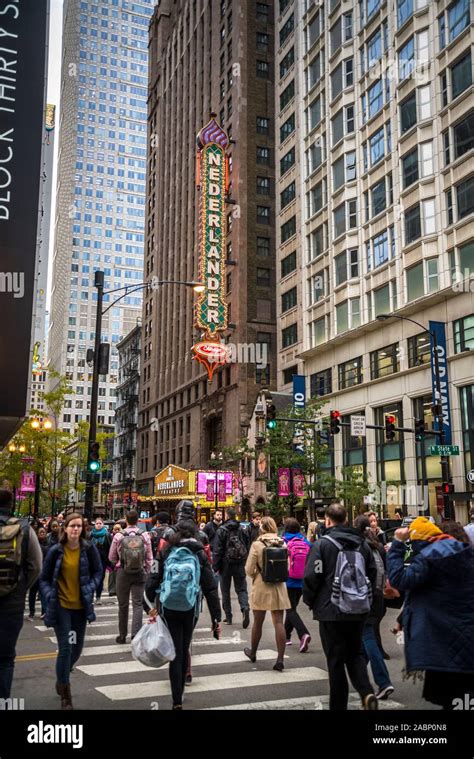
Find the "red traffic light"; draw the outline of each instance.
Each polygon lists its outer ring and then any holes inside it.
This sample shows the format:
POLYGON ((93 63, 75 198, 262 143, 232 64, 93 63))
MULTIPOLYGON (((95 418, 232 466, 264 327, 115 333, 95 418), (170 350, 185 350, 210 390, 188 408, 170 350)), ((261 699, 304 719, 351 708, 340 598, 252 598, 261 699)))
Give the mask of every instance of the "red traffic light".
POLYGON ((455 492, 454 491, 454 485, 451 483, 443 483, 442 486, 442 490, 443 494, 447 494, 455 492))
POLYGON ((387 415, 386 420, 389 424, 395 424, 396 420, 396 417, 393 415, 387 415))
POLYGON ((331 418, 335 419, 339 419, 341 416, 341 415, 340 411, 334 410, 335 411, 331 411, 331 418))

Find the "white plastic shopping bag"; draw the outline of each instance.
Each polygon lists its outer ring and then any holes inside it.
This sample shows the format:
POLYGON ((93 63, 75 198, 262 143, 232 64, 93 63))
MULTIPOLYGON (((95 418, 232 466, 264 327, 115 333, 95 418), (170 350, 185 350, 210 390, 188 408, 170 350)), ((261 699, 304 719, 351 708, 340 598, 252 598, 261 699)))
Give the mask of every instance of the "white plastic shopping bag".
POLYGON ((147 666, 157 668, 164 666, 167 663, 174 660, 176 654, 174 644, 167 626, 161 618, 158 616, 148 620, 134 637, 131 648, 133 658, 138 661, 147 666))

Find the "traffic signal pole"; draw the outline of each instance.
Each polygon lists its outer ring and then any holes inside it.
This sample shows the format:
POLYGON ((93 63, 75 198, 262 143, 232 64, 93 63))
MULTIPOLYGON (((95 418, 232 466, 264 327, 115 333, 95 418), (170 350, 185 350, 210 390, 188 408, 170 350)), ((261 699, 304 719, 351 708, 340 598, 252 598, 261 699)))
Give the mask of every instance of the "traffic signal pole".
MULTIPOLYGON (((96 438, 97 430, 98 389, 99 381, 99 354, 101 338, 102 314, 104 283, 104 271, 96 271, 94 284, 97 289, 97 303, 95 337, 93 368, 93 375, 89 421, 88 455, 96 438)), ((86 482, 85 497, 84 516, 91 521, 93 514, 93 498, 95 473, 90 470, 88 465, 86 468, 86 482)))

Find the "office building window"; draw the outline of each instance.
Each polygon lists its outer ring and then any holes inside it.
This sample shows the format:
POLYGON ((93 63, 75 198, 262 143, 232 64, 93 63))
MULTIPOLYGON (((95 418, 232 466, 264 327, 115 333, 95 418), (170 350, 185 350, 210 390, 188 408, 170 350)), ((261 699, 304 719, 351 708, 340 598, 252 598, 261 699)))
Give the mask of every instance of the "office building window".
POLYGON ((456 186, 457 217, 459 220, 474 212, 474 175, 463 182, 456 186))
MULTIPOLYGON (((366 477, 366 436, 352 436, 350 426, 343 426, 342 431, 343 463, 343 467, 353 467, 361 476, 366 477)), ((346 423, 350 423, 350 416, 345 416, 340 420, 346 423)), ((357 415, 365 416, 364 411, 357 411, 357 415)))
POLYGON ((294 376, 298 374, 298 370, 297 366, 293 366, 286 369, 282 371, 283 377, 283 384, 286 385, 292 383, 293 379, 294 376))
POLYGON ((417 119, 416 112, 416 91, 415 91, 400 104, 400 115, 401 129, 402 133, 408 131, 411 127, 415 125, 417 119))
POLYGON ((454 321, 453 328, 455 353, 459 353, 465 351, 474 350, 474 315, 470 315, 462 319, 454 321))
POLYGON ((413 0, 397 0, 397 16, 398 28, 400 28, 405 22, 413 13, 413 0))
POLYGON ((256 20, 264 23, 268 23, 269 17, 269 5, 262 3, 256 3, 256 20))
POLYGON ((322 73, 324 69, 324 55, 322 51, 316 55, 310 63, 306 70, 306 87, 308 93, 316 83, 320 80, 322 73))
POLYGON ((324 251, 325 239, 324 226, 322 225, 315 230, 314 230, 307 236, 308 256, 308 261, 314 260, 319 257, 324 251))
POLYGON ((407 297, 408 301, 411 301, 421 297, 424 295, 424 284, 423 261, 406 270, 407 292, 407 297))
MULTIPOLYGON (((474 110, 452 127, 453 140, 454 156, 455 159, 463 155, 470 150, 474 148, 474 110)), ((449 141, 449 130, 448 132, 448 143, 449 141)))
POLYGON ((308 218, 320 211, 325 203, 325 197, 324 184, 323 179, 322 181, 310 189, 310 190, 307 194, 307 214, 308 218))
POLYGON ((296 193, 296 187, 295 182, 293 182, 285 188, 280 194, 280 206, 282 210, 284 208, 295 199, 296 193))
POLYGON ((294 287, 281 295, 281 309, 282 313, 284 313, 297 305, 297 289, 298 288, 294 287))
POLYGON ((258 52, 264 52, 264 53, 268 52, 270 38, 268 34, 260 32, 256 32, 256 48, 258 52))
MULTIPOLYGON (((460 388, 461 427, 463 440, 465 472, 467 474, 470 470, 474 469, 474 384, 460 388)), ((472 484, 470 488, 472 491, 472 484)))
POLYGON ((389 346, 377 350, 370 353, 371 379, 376 379, 395 373, 399 371, 399 347, 398 342, 389 346))
POLYGON ((294 113, 280 126, 280 143, 283 143, 295 130, 295 115, 294 113))
POLYGON ((265 135, 269 135, 270 131, 270 119, 266 117, 257 117, 256 121, 256 125, 257 133, 265 135))
POLYGON ((291 218, 280 227, 281 237, 281 243, 284 243, 294 235, 296 234, 296 216, 294 216, 291 218))
POLYGON ((298 341, 298 335, 297 324, 295 323, 287 327, 282 330, 282 347, 285 348, 290 346, 294 344, 298 341))
POLYGON ((262 287, 270 287, 271 283, 271 269, 262 267, 257 267, 256 272, 256 282, 257 286, 262 287))
POLYGON ((338 379, 339 389, 343 389, 363 383, 362 357, 359 357, 338 365, 338 379))
POLYGON ((287 86, 283 91, 280 96, 280 110, 283 111, 286 106, 291 102, 295 95, 295 80, 293 79, 287 86))
POLYGON ((256 220, 258 224, 263 224, 268 225, 270 222, 270 207, 262 206, 257 206, 256 220))
POLYGON ((430 337, 429 332, 423 332, 408 339, 408 358, 409 368, 426 364, 430 364, 430 355, 431 351, 430 344, 430 337))
POLYGON ((308 299, 309 305, 314 305, 328 294, 328 288, 329 276, 328 269, 323 269, 310 277, 307 281, 308 285, 308 299))
POLYGON ((279 36, 280 46, 283 46, 288 38, 294 30, 294 14, 291 14, 283 25, 280 30, 279 36))
POLYGON ((280 79, 282 79, 291 69, 294 64, 295 60, 294 47, 292 47, 286 54, 282 59, 280 63, 280 79))
POLYGON ((448 7, 448 9, 438 18, 439 28, 440 49, 442 49, 466 29, 470 23, 470 5, 469 0, 457 0, 448 7), (446 30, 448 34, 446 39, 446 30))
POLYGON ((310 131, 315 128, 320 122, 323 115, 323 104, 322 97, 318 97, 311 103, 309 107, 306 111, 307 125, 307 130, 310 131))
POLYGON ((256 151, 256 160, 257 164, 269 165, 270 161, 270 149, 265 147, 257 146, 256 151))
POLYGON ((451 75, 451 88, 452 98, 455 98, 469 87, 472 85, 472 69, 471 50, 458 61, 450 67, 451 75))
POLYGON ((292 272, 296 270, 296 251, 294 251, 281 260, 281 278, 285 277, 292 272))
POLYGON ((326 316, 321 318, 313 321, 309 324, 310 338, 310 344, 311 348, 317 347, 319 345, 323 344, 326 340, 326 316))
POLYGON ((334 258, 335 274, 335 281, 337 287, 349 279, 358 278, 359 274, 358 255, 358 249, 352 249, 345 252, 334 258))
POLYGON ((257 77, 264 78, 269 78, 270 65, 267 61, 257 60, 256 63, 256 71, 257 77))
POLYGON ((270 254, 270 238, 266 237, 257 236, 256 247, 256 251, 257 255, 262 256, 268 257, 270 254))
POLYGON ((270 195, 270 179, 267 177, 257 176, 256 180, 257 194, 270 195))
POLYGON ((282 177, 294 164, 295 162, 295 149, 294 147, 284 155, 280 161, 280 173, 282 177))
POLYGON ((331 368, 315 373, 310 376, 310 393, 311 397, 320 397, 332 393, 332 370, 331 368))

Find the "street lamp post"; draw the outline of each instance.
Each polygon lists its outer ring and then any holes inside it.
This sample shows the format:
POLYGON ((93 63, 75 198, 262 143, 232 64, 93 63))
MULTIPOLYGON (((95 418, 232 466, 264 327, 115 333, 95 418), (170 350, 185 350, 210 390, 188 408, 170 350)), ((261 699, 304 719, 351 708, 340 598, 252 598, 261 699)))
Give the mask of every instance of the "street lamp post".
MULTIPOLYGON (((413 323, 430 334, 432 341, 432 351, 434 368, 435 390, 433 400, 433 404, 434 416, 438 425, 438 430, 439 442, 442 447, 445 443, 445 433, 441 402, 442 397, 441 392, 441 385, 439 369, 438 343, 436 333, 414 319, 396 314, 381 314, 376 317, 378 321, 385 321, 393 317, 413 323)), ((442 483, 450 483, 450 472, 449 457, 444 455, 440 456, 442 483)), ((454 511, 448 493, 443 493, 443 506, 445 519, 454 519, 454 511)))
MULTIPOLYGON (((116 288, 104 292, 104 272, 99 270, 95 272, 94 284, 97 289, 97 301, 95 335, 93 365, 93 374, 89 423, 88 452, 95 442, 97 427, 98 388, 99 380, 99 355, 101 343, 102 316, 120 300, 130 294, 141 290, 153 288, 166 284, 183 285, 187 287, 192 287, 195 292, 200 292, 204 291, 204 285, 198 282, 191 281, 159 280, 116 288), (104 295, 108 295, 122 291, 121 295, 112 302, 107 308, 103 309, 103 301, 104 295)), ((89 470, 87 465, 86 474, 86 483, 84 509, 84 516, 88 519, 92 519, 93 509, 94 477, 94 472, 89 470)))

